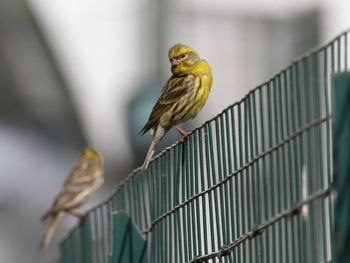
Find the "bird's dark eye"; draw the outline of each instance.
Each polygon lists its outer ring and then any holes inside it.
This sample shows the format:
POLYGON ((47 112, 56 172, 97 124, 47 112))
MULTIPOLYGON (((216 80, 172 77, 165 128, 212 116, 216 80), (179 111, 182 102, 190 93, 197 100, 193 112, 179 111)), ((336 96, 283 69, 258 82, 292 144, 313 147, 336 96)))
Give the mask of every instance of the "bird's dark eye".
POLYGON ((186 56, 186 54, 182 54, 177 57, 180 59, 184 59, 186 56))

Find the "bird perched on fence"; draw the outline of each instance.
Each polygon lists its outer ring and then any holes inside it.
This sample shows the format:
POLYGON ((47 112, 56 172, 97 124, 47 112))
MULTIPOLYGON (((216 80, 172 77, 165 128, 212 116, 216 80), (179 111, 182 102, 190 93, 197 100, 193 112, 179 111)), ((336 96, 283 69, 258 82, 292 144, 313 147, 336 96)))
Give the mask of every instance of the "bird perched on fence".
POLYGON ((148 121, 140 132, 142 136, 146 131, 152 130, 153 138, 143 165, 143 169, 147 169, 150 161, 155 151, 155 147, 169 130, 175 126, 183 138, 187 135, 178 125, 190 119, 195 117, 202 108, 207 100, 212 84, 212 75, 210 66, 205 60, 201 59, 197 52, 192 48, 182 44, 176 44, 170 49, 168 54, 171 65, 171 70, 173 74, 162 89, 161 95, 153 108, 148 121))
POLYGON ((48 222, 49 226, 41 242, 40 247, 45 248, 48 244, 60 220, 68 213, 77 217, 81 220, 84 218, 84 214, 80 213, 74 209, 86 202, 89 197, 102 185, 104 179, 103 172, 103 164, 101 155, 98 152, 91 148, 85 148, 82 152, 78 161, 75 167, 70 174, 70 176, 65 181, 61 190, 54 201, 52 206, 46 214, 42 218, 42 222, 48 222))

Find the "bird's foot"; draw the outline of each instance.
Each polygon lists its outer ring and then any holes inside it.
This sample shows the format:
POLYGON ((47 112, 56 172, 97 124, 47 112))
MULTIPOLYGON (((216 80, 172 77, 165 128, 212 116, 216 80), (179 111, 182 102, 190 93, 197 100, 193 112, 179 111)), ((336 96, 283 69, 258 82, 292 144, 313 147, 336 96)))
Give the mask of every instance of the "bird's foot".
POLYGON ((178 132, 182 138, 182 141, 185 141, 187 139, 187 135, 186 131, 179 126, 175 126, 175 128, 178 132))

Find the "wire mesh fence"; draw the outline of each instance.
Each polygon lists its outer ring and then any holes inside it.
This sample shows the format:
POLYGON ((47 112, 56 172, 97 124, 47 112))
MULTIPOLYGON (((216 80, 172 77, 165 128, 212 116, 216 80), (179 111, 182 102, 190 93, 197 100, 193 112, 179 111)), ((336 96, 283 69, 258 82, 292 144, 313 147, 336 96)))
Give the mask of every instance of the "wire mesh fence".
POLYGON ((327 44, 316 49, 298 59, 275 76, 252 91, 240 101, 225 109, 222 113, 191 132, 186 141, 180 142, 168 148, 155 158, 147 171, 135 170, 109 200, 90 211, 84 223, 73 230, 61 244, 61 262, 153 262, 329 262, 333 261, 334 221, 334 207, 331 194, 331 186, 333 181, 332 150, 331 74, 348 69, 349 31, 346 31, 327 44), (139 233, 139 237, 121 238, 127 230, 118 226, 120 212, 128 216, 130 228, 139 233))

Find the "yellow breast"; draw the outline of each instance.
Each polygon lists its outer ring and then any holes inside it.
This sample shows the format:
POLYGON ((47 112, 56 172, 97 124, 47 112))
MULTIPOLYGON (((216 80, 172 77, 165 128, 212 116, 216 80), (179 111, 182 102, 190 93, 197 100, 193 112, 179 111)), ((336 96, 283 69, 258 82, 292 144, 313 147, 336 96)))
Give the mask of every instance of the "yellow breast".
POLYGON ((211 89, 212 81, 212 76, 211 69, 208 63, 204 60, 202 60, 197 67, 194 68, 191 73, 195 74, 200 77, 201 82, 199 87, 192 112, 191 111, 192 118, 195 117, 205 104, 208 98, 211 89))

